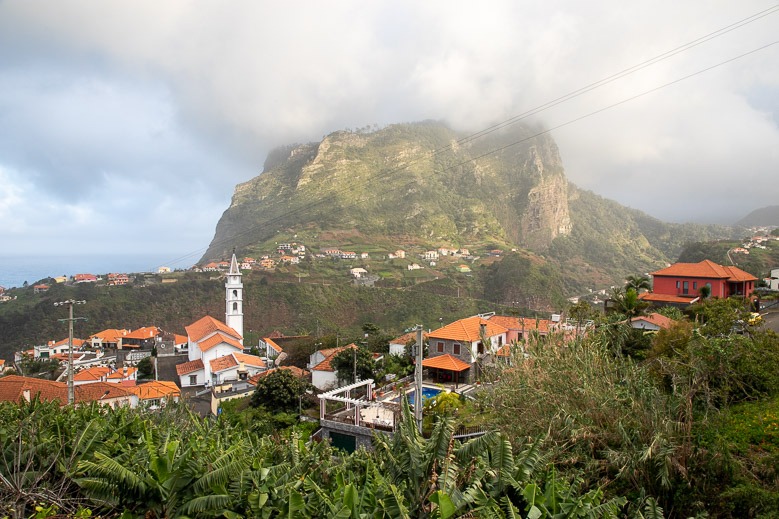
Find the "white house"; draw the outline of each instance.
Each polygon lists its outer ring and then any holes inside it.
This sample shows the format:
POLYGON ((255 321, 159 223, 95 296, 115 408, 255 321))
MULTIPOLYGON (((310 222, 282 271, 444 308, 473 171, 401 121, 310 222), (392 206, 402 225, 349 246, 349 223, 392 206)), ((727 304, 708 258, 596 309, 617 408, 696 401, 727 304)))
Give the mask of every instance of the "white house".
POLYGON ((310 370, 312 378, 312 384, 318 389, 322 390, 334 388, 338 383, 337 370, 331 366, 332 361, 339 353, 347 349, 357 349, 356 345, 353 343, 343 347, 318 350, 311 355, 307 367, 310 370))
POLYGON ((634 317, 630 319, 630 324, 632 328, 650 331, 658 331, 661 329, 669 329, 675 321, 658 313, 651 313, 651 314, 634 317))
POLYGON ((367 274, 368 273, 366 269, 359 267, 355 268, 350 269, 350 274, 355 278, 361 278, 367 274))
MULTIPOLYGON (((416 339, 416 332, 410 332, 391 340, 389 343, 389 355, 401 356, 411 353, 407 349, 407 345, 410 343, 415 343, 416 339)), ((423 331, 423 341, 427 341, 427 333, 423 331)))

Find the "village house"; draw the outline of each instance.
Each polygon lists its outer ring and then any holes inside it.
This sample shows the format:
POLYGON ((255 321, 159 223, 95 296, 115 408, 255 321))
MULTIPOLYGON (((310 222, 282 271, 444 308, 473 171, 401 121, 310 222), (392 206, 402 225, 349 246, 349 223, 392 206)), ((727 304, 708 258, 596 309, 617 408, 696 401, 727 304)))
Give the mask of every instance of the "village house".
POLYGON ((424 252, 422 256, 425 261, 436 261, 440 258, 439 257, 438 251, 434 250, 431 250, 424 252))
POLYGON ((50 286, 46 284, 38 284, 34 285, 33 290, 35 294, 47 292, 50 288, 50 286))
POLYGON ((119 273, 109 273, 107 276, 108 281, 107 284, 110 285, 125 285, 129 282, 129 278, 127 274, 119 273))
POLYGON ((440 382, 466 382, 478 376, 472 368, 481 360, 494 355, 507 341, 507 328, 495 322, 491 322, 480 315, 478 315, 456 321, 428 333, 428 358, 423 360, 423 366, 429 370, 433 379, 440 382))
POLYGON ((388 259, 405 259, 406 255, 406 251, 398 249, 400 250, 397 250, 393 253, 389 253, 388 255, 388 259))
POLYGON ((130 330, 122 329, 107 329, 90 336, 89 340, 90 344, 93 349, 110 349, 108 348, 118 349, 122 349, 122 338, 130 332, 130 330))
POLYGON ((646 315, 637 316, 630 319, 630 326, 635 329, 639 329, 643 330, 656 332, 662 329, 669 329, 675 322, 674 320, 662 315, 658 313, 651 313, 646 315))
POLYGON ((355 268, 350 269, 350 273, 354 278, 358 279, 368 274, 368 272, 366 269, 359 267, 355 268))
POLYGON ((156 326, 139 328, 128 333, 122 337, 121 348, 141 348, 145 349, 152 348, 157 342, 161 341, 162 332, 156 326))
POLYGON ((97 282, 98 279, 96 275, 84 273, 80 274, 74 274, 73 279, 74 283, 92 283, 97 282))
POLYGON ((177 403, 181 397, 181 391, 175 383, 170 381, 148 381, 129 388, 127 389, 137 396, 138 400, 138 407, 153 410, 163 408, 170 403, 177 403))
POLYGON ((158 266, 157 273, 160 274, 167 274, 171 273, 171 268, 167 266, 160 266, 159 268, 158 266))
POLYGON ((488 317, 489 321, 501 325, 507 329, 506 336, 506 343, 511 343, 524 340, 532 333, 540 337, 546 337, 554 328, 555 324, 550 319, 528 318, 511 316, 493 315, 488 317))
POLYGON ((697 263, 677 263, 652 273, 653 281, 653 291, 638 295, 641 299, 656 305, 670 304, 677 305, 683 305, 690 304, 698 300, 704 287, 708 288, 709 297, 722 298, 737 296, 749 298, 754 290, 756 277, 734 266, 721 266, 709 260, 704 260, 697 263))
MULTIPOLYGON (((389 354, 397 356, 410 355, 411 353, 406 346, 416 342, 416 332, 410 332, 389 341, 389 354)), ((423 343, 427 341, 428 336, 427 332, 423 332, 423 343)))
POLYGON ((318 350, 310 355, 307 367, 311 374, 312 379, 312 383, 317 389, 324 390, 331 389, 337 386, 338 382, 338 375, 337 371, 332 365, 333 359, 341 352, 347 349, 356 349, 357 347, 353 342, 351 344, 341 347, 318 350))

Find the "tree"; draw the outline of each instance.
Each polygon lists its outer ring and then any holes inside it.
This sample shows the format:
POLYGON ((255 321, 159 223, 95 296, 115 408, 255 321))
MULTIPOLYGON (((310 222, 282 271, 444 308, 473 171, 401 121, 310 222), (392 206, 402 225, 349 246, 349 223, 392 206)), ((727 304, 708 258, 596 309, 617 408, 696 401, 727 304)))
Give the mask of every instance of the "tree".
POLYGON ((631 275, 626 278, 626 282, 625 289, 627 290, 633 288, 638 294, 643 290, 649 290, 651 287, 650 280, 646 276, 640 275, 631 275))
POLYGON ((271 411, 293 411, 297 409, 299 405, 299 399, 305 392, 307 385, 304 381, 296 377, 290 370, 279 368, 259 379, 255 390, 251 398, 251 405, 254 407, 262 406, 271 411))
POLYGON ((611 300, 614 304, 613 309, 620 313, 624 314, 628 317, 632 317, 640 314, 648 307, 648 303, 643 301, 638 298, 638 292, 633 287, 624 289, 615 288, 611 291, 611 300))
POLYGON ((360 380, 366 380, 374 377, 375 364, 372 353, 366 348, 361 347, 347 347, 336 355, 331 362, 332 367, 337 371, 339 380, 348 383, 354 382, 355 358, 356 356, 356 367, 357 375, 360 380))
POLYGON ((139 378, 148 378, 152 375, 154 371, 154 367, 150 356, 144 358, 139 361, 137 366, 138 370, 138 374, 139 378))

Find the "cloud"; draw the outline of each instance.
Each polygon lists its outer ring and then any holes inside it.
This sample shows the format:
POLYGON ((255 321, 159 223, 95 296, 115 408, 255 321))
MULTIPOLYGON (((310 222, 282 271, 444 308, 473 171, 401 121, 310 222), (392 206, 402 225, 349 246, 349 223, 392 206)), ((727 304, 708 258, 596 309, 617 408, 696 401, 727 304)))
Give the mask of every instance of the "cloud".
MULTIPOLYGON (((498 1, 485 5, 468 2, 252 2, 139 1, 130 3, 65 0, 44 2, 0 1, 0 164, 9 182, 0 193, 7 205, 37 201, 38 213, 16 212, 14 228, 38 227, 41 218, 59 221, 67 207, 85 238, 110 226, 118 236, 164 236, 160 221, 178 227, 165 241, 171 251, 205 247, 234 186, 259 173, 267 151, 278 145, 316 140, 336 129, 428 119, 445 119, 459 129, 474 131, 526 111, 773 6, 767 2, 674 2, 670 0, 641 4, 607 1, 498 1)), ((568 122, 774 41, 777 13, 768 16, 533 117, 554 131, 571 181, 666 220, 735 219, 755 207, 775 203, 777 193, 768 183, 778 166, 779 44, 572 124, 568 122)), ((0 229, 0 239, 19 239, 0 229)))

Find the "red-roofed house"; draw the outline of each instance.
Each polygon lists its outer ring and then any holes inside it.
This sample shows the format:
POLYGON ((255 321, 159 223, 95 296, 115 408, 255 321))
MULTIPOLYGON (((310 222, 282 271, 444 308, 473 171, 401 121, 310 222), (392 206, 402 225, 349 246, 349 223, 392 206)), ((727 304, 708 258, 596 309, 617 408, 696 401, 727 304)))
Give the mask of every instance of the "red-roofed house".
POLYGON ((642 299, 656 303, 663 301, 657 296, 670 296, 669 302, 679 303, 684 302, 690 303, 699 296, 702 287, 709 287, 709 297, 725 298, 733 296, 750 297, 755 287, 756 277, 734 266, 721 266, 709 260, 704 260, 698 263, 678 263, 652 273, 653 279, 653 290, 651 294, 642 294, 642 299))
POLYGON ((458 320, 428 334, 429 354, 423 365, 429 369, 433 378, 439 381, 452 381, 462 382, 468 380, 471 376, 471 369, 465 369, 465 365, 471 366, 486 355, 495 355, 507 341, 508 328, 498 323, 478 315, 458 320), (460 362, 447 362, 451 359, 432 360, 436 357, 447 355, 460 362))
POLYGON ((175 383, 170 381, 149 381, 127 389, 137 396, 141 407, 152 409, 163 407, 168 403, 173 402, 178 402, 181 396, 181 391, 175 383))
POLYGON ((661 329, 668 329, 673 325, 675 321, 658 313, 651 313, 647 315, 637 316, 630 319, 630 324, 632 328, 650 331, 658 331, 661 329))
POLYGON ((208 315, 185 327, 187 333, 188 341, 188 354, 189 362, 184 363, 187 367, 184 373, 178 368, 182 365, 177 366, 181 387, 186 387, 220 383, 225 379, 217 374, 223 370, 219 362, 213 365, 218 368, 216 372, 212 372, 212 361, 236 353, 243 353, 243 347, 241 343, 242 337, 234 329, 208 315), (199 359, 201 367, 195 371, 190 370, 199 359))
POLYGON ((157 327, 153 326, 151 327, 142 327, 132 331, 123 336, 121 344, 122 348, 152 348, 161 335, 161 332, 157 327))
POLYGON ((97 281, 97 276, 92 274, 76 274, 72 277, 75 283, 87 283, 91 282, 93 283, 97 281))
MULTIPOLYGON (((61 405, 67 405, 67 383, 52 381, 13 375, 0 378, 0 401, 6 401, 19 402, 20 400, 28 402, 35 398, 46 401, 59 401, 61 405)), ((74 387, 75 404, 94 402, 112 407, 124 405, 135 407, 138 401, 138 397, 126 389, 114 384, 102 382, 98 382, 74 387)))
POLYGON ((112 348, 121 349, 122 345, 122 338, 131 331, 124 329, 107 329, 90 336, 90 343, 93 348, 112 348))
POLYGON ((510 343, 525 339, 529 333, 536 333, 540 336, 547 336, 553 326, 552 322, 547 319, 538 319, 509 316, 494 315, 489 317, 489 321, 502 325, 507 329, 506 343, 510 343))
MULTIPOLYGON (((389 354, 399 356, 405 355, 411 352, 407 352, 407 344, 416 343, 416 332, 410 332, 389 341, 389 354)), ((427 341, 428 337, 427 332, 423 332, 423 343, 427 341)))

